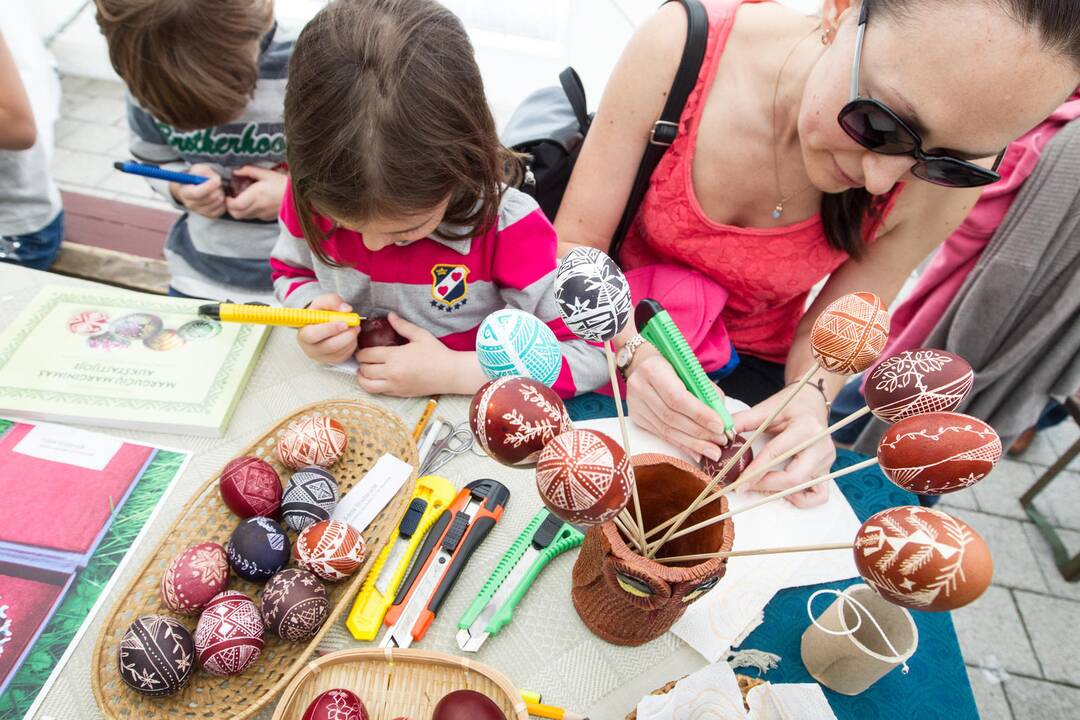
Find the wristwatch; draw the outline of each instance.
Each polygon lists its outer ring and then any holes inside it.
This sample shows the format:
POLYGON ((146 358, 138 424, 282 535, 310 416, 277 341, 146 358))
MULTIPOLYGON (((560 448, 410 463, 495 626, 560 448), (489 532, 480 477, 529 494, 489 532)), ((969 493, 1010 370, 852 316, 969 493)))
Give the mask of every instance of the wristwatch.
POLYGON ((626 372, 632 362, 634 354, 639 347, 647 341, 642 335, 637 334, 620 349, 616 356, 616 365, 623 377, 626 378, 626 372))

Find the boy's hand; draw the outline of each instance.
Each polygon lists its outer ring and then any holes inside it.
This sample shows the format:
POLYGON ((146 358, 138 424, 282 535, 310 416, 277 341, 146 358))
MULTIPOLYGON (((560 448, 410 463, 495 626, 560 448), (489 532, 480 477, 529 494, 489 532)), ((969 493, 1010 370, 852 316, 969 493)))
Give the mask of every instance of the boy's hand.
POLYGON ((356 378, 360 387, 369 393, 408 397, 432 395, 447 393, 470 394, 476 391, 486 380, 473 353, 452 351, 430 332, 391 313, 388 317, 393 328, 410 342, 404 345, 393 347, 373 347, 359 350, 354 357, 361 364, 356 378))
MULTIPOLYGON (((297 340, 304 353, 310 358, 319 362, 334 364, 347 360, 356 350, 359 327, 348 327, 343 321, 304 326, 297 332, 297 340)), ((351 312, 352 308, 335 293, 320 295, 309 305, 309 309, 351 312)))
POLYGON ((174 198, 181 204, 190 211, 211 218, 219 218, 226 212, 225 197, 221 176, 208 166, 203 164, 197 164, 192 166, 186 171, 190 174, 197 175, 209 178, 209 180, 197 185, 170 183, 170 190, 174 198))
POLYGON ((288 180, 287 175, 281 172, 251 165, 246 165, 232 171, 233 177, 249 178, 255 181, 234 197, 225 198, 225 206, 231 216, 237 219, 256 219, 272 221, 277 218, 288 180))

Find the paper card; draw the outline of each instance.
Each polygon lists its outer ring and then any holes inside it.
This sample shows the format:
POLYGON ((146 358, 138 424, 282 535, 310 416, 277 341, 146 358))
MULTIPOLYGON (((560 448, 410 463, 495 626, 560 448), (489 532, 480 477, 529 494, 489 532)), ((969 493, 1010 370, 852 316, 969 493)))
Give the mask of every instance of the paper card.
POLYGON ((776 684, 766 683, 751 689, 747 696, 747 704, 750 710, 747 720, 837 720, 820 686, 814 683, 798 684, 776 684))
POLYGON ((395 496, 410 476, 413 470, 412 466, 389 454, 384 454, 354 487, 342 497, 331 516, 333 519, 348 523, 361 533, 395 496))
POLYGON ((103 471, 124 445, 123 441, 107 435, 84 431, 71 427, 39 422, 22 439, 13 449, 13 452, 43 460, 71 465, 96 471, 103 471))

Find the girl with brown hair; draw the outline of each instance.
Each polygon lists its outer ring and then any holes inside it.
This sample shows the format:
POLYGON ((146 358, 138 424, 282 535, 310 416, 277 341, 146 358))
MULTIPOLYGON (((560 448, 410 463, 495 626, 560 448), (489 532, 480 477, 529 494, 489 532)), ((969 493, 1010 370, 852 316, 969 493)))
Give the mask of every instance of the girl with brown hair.
POLYGON ((554 389, 565 397, 591 390, 607 378, 602 352, 573 337, 563 323, 553 300, 557 240, 554 230, 532 199, 506 184, 518 162, 499 142, 472 49, 463 26, 453 13, 432 0, 337 0, 318 13, 298 38, 290 65, 285 107, 285 127, 291 182, 281 206, 282 232, 271 259, 277 298, 287 306, 355 310, 369 317, 390 311, 389 322, 407 342, 400 346, 357 349, 357 331, 337 322, 300 329, 297 341, 309 358, 337 364, 354 356, 360 365, 357 383, 368 392, 407 396, 447 393, 473 394, 486 380, 474 352, 477 327, 494 310, 513 306, 546 321, 561 341, 564 365, 554 389))

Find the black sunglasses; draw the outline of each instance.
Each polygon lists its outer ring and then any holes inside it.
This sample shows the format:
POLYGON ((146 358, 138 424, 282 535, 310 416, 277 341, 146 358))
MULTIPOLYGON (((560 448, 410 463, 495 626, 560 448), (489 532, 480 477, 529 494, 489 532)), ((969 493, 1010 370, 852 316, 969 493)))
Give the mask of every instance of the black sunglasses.
POLYGON ((872 152, 887 155, 911 155, 917 160, 911 170, 916 177, 937 185, 955 188, 977 187, 993 183, 1001 178, 996 171, 1004 155, 1004 149, 998 154, 992 170, 968 161, 946 155, 929 155, 924 152, 921 136, 890 108, 878 100, 859 96, 859 73, 870 0, 863 0, 858 23, 856 46, 852 74, 850 100, 840 111, 838 121, 843 130, 856 142, 872 152))

